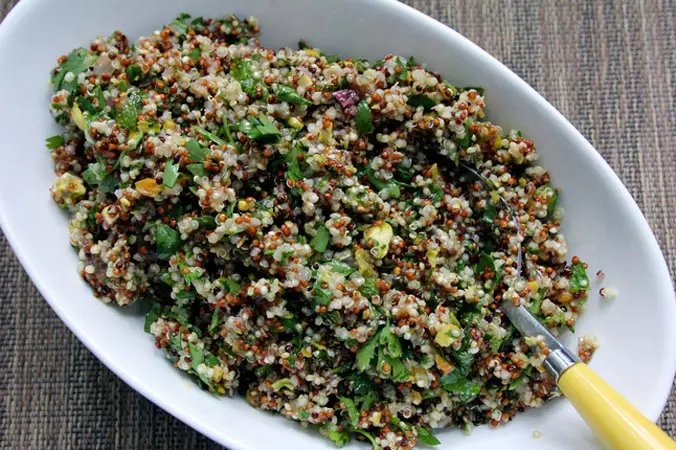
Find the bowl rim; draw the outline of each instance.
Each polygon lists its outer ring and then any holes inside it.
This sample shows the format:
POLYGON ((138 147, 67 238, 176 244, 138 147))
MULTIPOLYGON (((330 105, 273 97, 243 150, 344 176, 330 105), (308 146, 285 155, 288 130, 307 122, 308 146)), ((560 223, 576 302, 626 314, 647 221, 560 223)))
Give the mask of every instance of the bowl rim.
MULTIPOLYGON (((528 101, 536 104, 554 118, 563 131, 577 142, 587 163, 597 168, 609 184, 620 193, 623 204, 638 230, 645 239, 650 260, 655 263, 656 279, 660 280, 659 291, 664 293, 661 301, 668 316, 676 318, 676 297, 667 265, 657 241, 646 219, 629 192, 617 175, 599 153, 566 118, 537 91, 497 59, 454 29, 415 9, 396 0, 350 0, 354 2, 369 3, 376 8, 390 9, 433 28, 439 34, 440 39, 464 47, 473 53, 474 57, 489 65, 497 66, 502 77, 523 91, 528 101)), ((235 450, 246 450, 250 448, 247 444, 222 433, 209 425, 195 420, 191 414, 183 411, 179 406, 145 386, 134 374, 130 372, 116 359, 112 358, 87 335, 60 305, 59 301, 50 295, 41 281, 40 275, 24 252, 22 241, 5 220, 6 205, 0 195, 0 227, 18 260, 42 296, 59 318, 84 345, 109 369, 137 392, 159 407, 192 428, 213 440, 235 450)), ((655 382, 660 387, 661 395, 650 402, 643 412, 653 421, 657 421, 670 395, 676 369, 676 326, 665 329, 667 338, 665 344, 674 356, 668 367, 655 382)), ((5 41, 11 38, 14 27, 20 26, 23 17, 45 0, 21 0, 7 15, 0 25, 0 52, 5 41)))

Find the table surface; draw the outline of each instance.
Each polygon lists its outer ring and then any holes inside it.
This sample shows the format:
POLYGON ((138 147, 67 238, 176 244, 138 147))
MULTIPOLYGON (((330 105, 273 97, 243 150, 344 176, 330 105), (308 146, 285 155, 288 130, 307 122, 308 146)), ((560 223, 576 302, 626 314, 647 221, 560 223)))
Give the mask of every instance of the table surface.
MULTIPOLYGON (((672 279, 676 276, 676 143, 676 2, 665 0, 622 0, 542 2, 538 0, 407 0, 409 4, 459 31, 511 68, 551 102, 592 142, 624 182, 649 221, 668 263, 672 279)), ((4 237, 0 233, 0 318, 0 348, 4 348, 0 363, 0 448, 125 448, 204 449, 218 446, 149 402, 116 377, 77 340, 42 299, 13 254, 4 237)), ((676 433, 676 393, 674 389, 659 424, 674 437, 676 433)), ((17 1, 0 0, 0 21, 17 1)))

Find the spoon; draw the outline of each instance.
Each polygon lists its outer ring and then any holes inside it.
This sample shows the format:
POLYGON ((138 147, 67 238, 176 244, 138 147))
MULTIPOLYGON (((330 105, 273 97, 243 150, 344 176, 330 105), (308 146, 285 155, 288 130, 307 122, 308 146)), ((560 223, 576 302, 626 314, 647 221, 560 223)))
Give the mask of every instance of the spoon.
MULTIPOLYGON (((607 448, 622 450, 655 449, 665 449, 676 450, 676 443, 663 431, 647 418, 628 401, 562 344, 525 306, 507 301, 503 301, 500 308, 523 337, 541 337, 550 354, 544 359, 544 367, 556 382, 560 390, 576 409, 596 436, 607 448)), ((489 180, 474 169, 464 163, 459 163, 460 168, 472 174, 489 190, 495 190, 489 180)), ((517 234, 521 232, 520 225, 507 201, 503 197, 499 196, 501 202, 515 223, 517 234)), ((522 249, 519 244, 517 256, 517 273, 521 275, 522 249)))

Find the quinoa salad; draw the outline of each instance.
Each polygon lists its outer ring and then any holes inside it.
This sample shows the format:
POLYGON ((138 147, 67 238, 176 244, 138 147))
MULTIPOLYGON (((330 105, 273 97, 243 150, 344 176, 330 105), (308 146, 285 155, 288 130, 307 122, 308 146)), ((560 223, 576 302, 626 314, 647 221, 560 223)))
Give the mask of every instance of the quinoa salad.
MULTIPOLYGON (((122 306, 141 301, 148 305, 145 328, 173 365, 215 396, 242 395, 255 408, 281 414, 343 446, 353 439, 367 441, 374 449, 393 450, 440 444, 434 431, 451 426, 468 431, 477 424, 501 425, 529 407, 536 407, 561 394, 541 365, 548 351, 538 339, 523 339, 498 308, 503 300, 523 305, 557 334, 573 327, 587 299, 590 285, 585 263, 570 254, 560 229, 563 211, 547 170, 539 165, 534 144, 515 130, 505 130, 484 118, 486 96, 480 87, 457 87, 410 57, 388 55, 378 62, 326 54, 301 41, 297 49, 261 47, 256 18, 194 18, 184 14, 160 30, 133 43, 119 31, 61 57, 50 75, 54 92, 49 110, 64 132, 47 139, 57 176, 51 191, 55 202, 69 213, 70 242, 79 254, 79 271, 100 301, 122 306), (489 182, 470 176, 466 166, 489 182)), ((599 345, 593 337, 580 338, 579 354, 586 362, 599 345)))

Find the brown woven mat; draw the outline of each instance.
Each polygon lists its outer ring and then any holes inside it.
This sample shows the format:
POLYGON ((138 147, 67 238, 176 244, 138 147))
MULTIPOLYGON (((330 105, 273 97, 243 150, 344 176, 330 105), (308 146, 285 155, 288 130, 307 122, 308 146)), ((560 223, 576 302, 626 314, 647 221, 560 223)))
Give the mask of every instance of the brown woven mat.
MULTIPOLYGON (((619 0, 542 2, 538 0, 493 0, 468 2, 464 0, 407 0, 409 4, 451 26, 497 57, 549 99, 599 150, 628 187, 652 226, 667 260, 673 279, 676 274, 676 141, 676 95, 676 3, 666 0, 640 0, 625 2, 619 0)), ((0 358, 0 448, 25 449, 105 448, 166 449, 193 449, 218 448, 213 443, 147 401, 110 372, 69 332, 43 300, 21 268, 4 238, 0 234, 0 348, 4 349, 0 358)), ((676 395, 674 391, 659 423, 672 435, 676 437, 676 395)), ((0 0, 0 20, 17 1, 0 0)))

